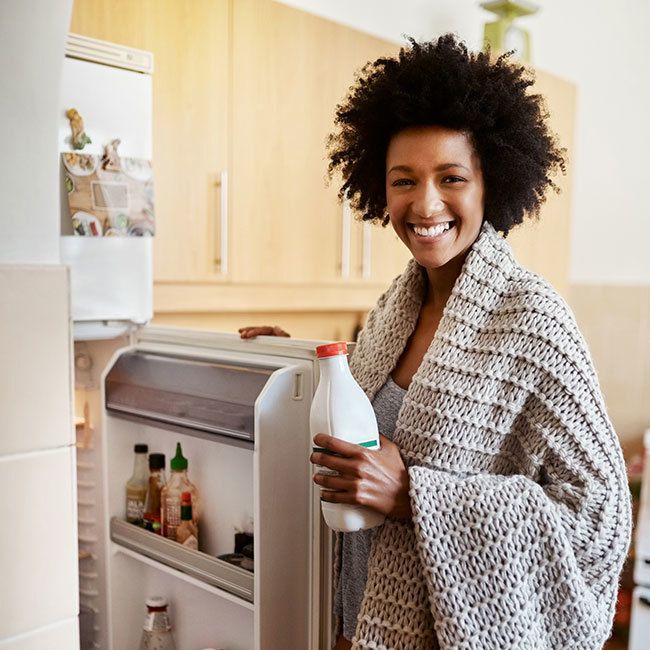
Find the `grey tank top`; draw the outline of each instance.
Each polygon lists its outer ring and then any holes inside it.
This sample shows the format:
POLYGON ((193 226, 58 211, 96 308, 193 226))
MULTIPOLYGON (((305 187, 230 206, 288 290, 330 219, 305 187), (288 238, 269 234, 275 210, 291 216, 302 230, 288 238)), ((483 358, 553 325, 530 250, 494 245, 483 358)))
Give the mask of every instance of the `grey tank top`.
MULTIPOLYGON (((343 623, 343 636, 350 641, 355 633, 357 621, 367 580, 367 567, 372 542, 376 529, 370 529, 342 535, 341 560, 341 573, 334 601, 334 611, 343 623)), ((378 423, 379 432, 392 440, 398 415, 406 390, 398 386, 389 375, 387 381, 377 393, 372 403, 378 423)))

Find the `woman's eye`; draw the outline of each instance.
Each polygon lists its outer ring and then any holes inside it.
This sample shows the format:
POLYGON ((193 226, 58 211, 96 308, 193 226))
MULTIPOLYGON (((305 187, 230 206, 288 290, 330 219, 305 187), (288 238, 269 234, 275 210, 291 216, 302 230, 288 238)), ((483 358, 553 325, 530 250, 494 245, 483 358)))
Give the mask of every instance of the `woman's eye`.
POLYGON ((391 186, 395 187, 407 185, 413 183, 413 181, 409 179, 397 179, 391 183, 391 186))
POLYGON ((465 180, 464 178, 457 176, 446 176, 443 180, 442 182, 447 184, 452 183, 464 182, 465 180))

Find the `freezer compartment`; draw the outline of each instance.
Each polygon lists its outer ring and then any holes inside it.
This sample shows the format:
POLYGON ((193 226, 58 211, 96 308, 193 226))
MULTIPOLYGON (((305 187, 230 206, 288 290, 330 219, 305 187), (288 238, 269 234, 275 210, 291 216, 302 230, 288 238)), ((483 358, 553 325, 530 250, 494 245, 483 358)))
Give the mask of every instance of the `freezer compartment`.
POLYGON ((197 435, 214 434, 252 442, 255 438, 254 415, 255 402, 275 368, 268 368, 193 358, 162 355, 139 351, 131 351, 121 355, 106 377, 106 406, 108 411, 117 415, 134 417, 181 427, 188 433, 197 435))
POLYGON ((110 535, 114 542, 191 576, 209 585, 215 586, 252 603, 254 596, 254 578, 252 573, 206 554, 186 547, 117 518, 113 517, 110 524, 110 535))
POLYGON ((146 323, 153 317, 153 280, 152 269, 153 241, 151 237, 87 237, 70 235, 60 237, 61 262, 70 268, 70 298, 73 321, 97 321, 116 320, 146 323))

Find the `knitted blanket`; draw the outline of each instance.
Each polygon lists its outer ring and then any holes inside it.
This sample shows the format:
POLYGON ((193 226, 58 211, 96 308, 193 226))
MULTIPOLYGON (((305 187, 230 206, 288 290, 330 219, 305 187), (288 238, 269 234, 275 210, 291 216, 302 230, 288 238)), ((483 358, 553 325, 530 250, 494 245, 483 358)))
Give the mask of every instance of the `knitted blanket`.
MULTIPOLYGON (((409 469, 413 521, 388 520, 377 532, 369 562, 369 577, 352 648, 420 650, 439 646, 443 650, 600 650, 611 629, 619 576, 630 540, 631 511, 622 452, 606 411, 589 353, 568 306, 546 281, 518 265, 509 246, 487 221, 468 255, 433 340, 410 385, 399 414, 394 438, 409 469)), ((403 274, 395 279, 371 313, 351 359, 352 372, 371 400, 397 363, 416 325, 426 280, 421 267, 412 259, 403 274)))

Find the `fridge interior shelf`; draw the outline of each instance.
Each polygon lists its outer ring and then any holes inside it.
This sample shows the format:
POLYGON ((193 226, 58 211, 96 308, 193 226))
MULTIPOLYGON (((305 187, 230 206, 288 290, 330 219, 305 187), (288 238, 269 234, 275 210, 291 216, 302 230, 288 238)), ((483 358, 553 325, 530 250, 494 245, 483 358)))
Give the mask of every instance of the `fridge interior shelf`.
POLYGON ((117 544, 190 576, 202 583, 234 595, 249 603, 253 603, 254 585, 254 576, 251 572, 199 551, 186 548, 175 542, 112 516, 110 523, 110 539, 117 544))

